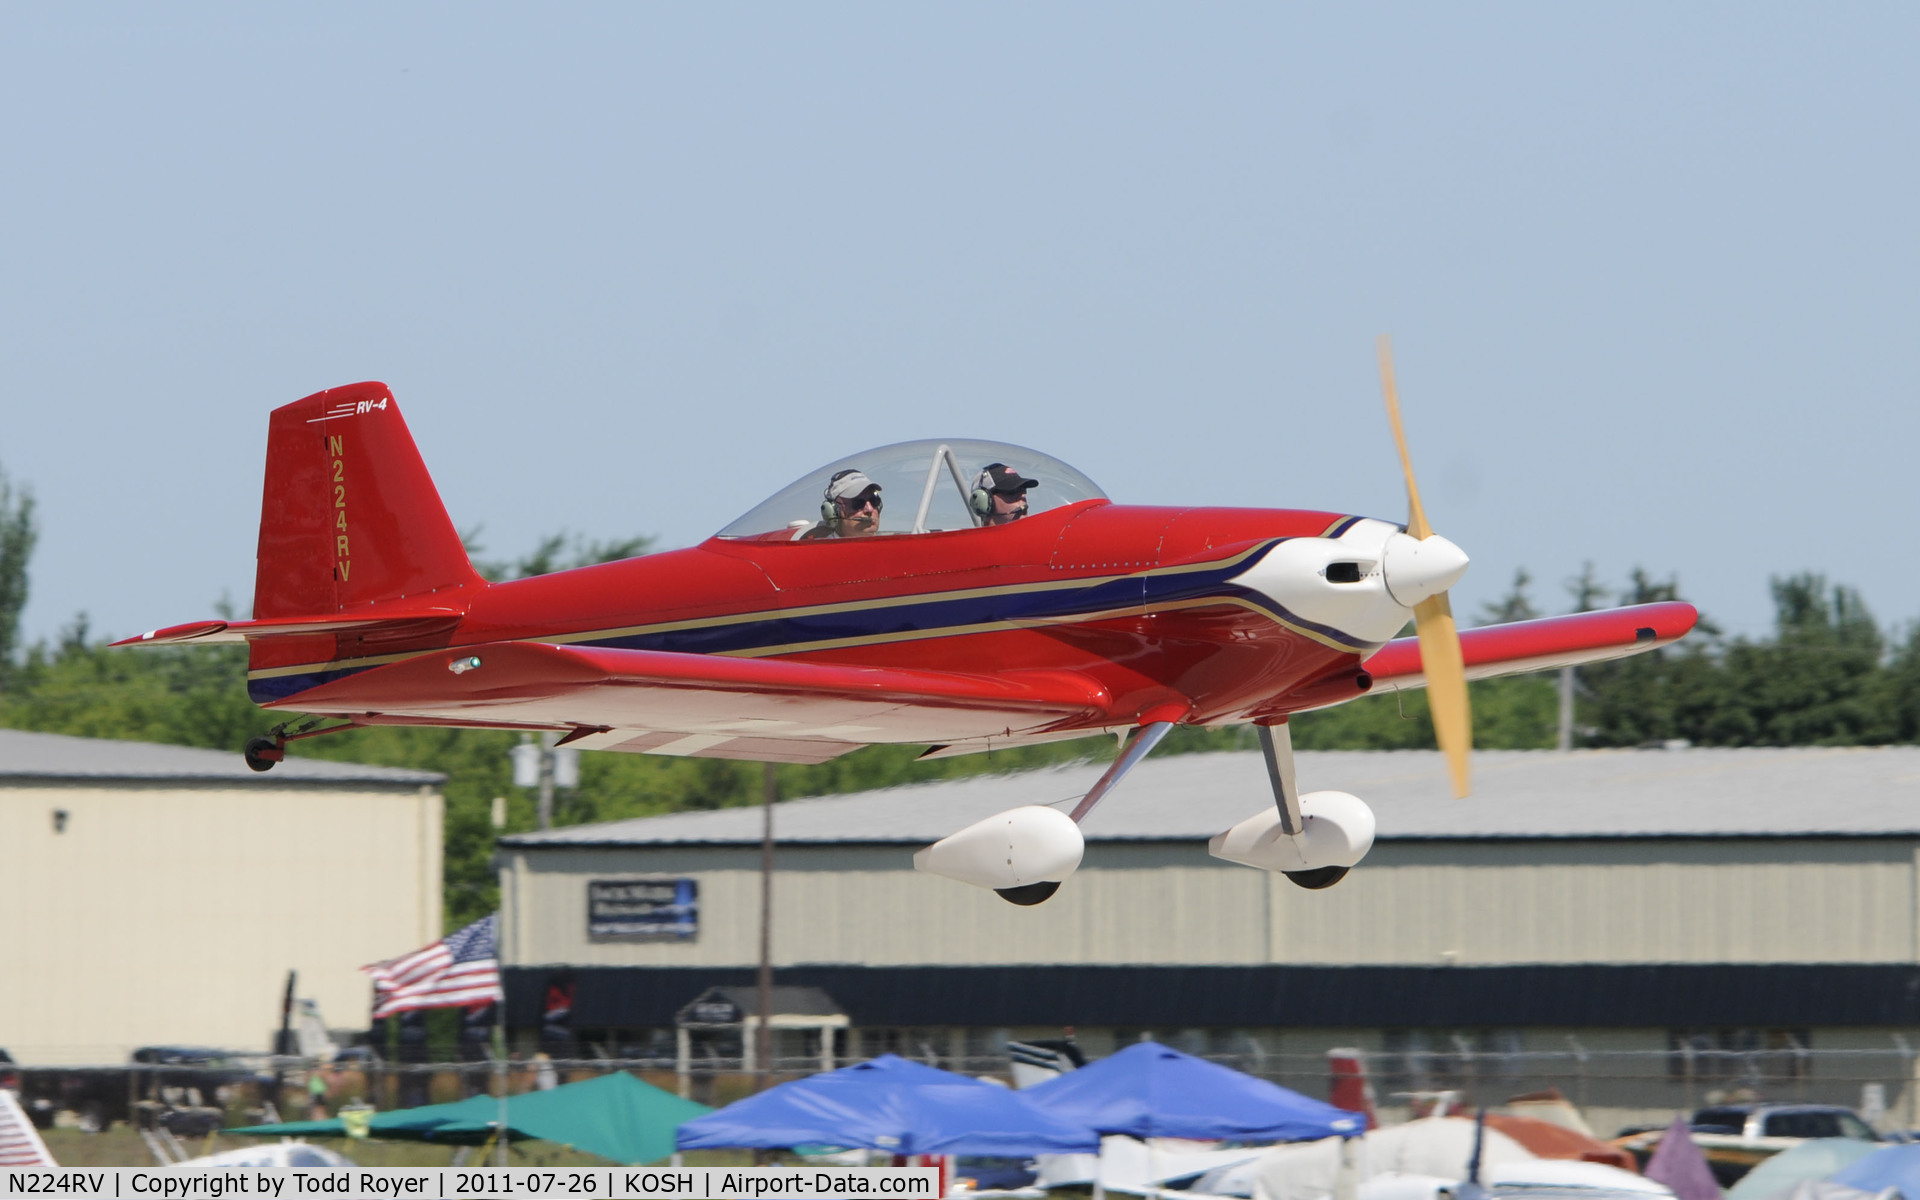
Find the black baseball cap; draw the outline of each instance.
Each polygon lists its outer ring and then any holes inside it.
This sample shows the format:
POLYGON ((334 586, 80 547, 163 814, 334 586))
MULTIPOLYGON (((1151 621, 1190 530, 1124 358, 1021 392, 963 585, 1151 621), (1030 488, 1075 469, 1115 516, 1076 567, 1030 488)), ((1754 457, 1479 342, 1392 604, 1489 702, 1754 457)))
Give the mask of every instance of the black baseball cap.
POLYGON ((1001 463, 993 463, 985 467, 975 485, 983 490, 1006 495, 1012 495, 1039 486, 1039 481, 1025 477, 1001 463))

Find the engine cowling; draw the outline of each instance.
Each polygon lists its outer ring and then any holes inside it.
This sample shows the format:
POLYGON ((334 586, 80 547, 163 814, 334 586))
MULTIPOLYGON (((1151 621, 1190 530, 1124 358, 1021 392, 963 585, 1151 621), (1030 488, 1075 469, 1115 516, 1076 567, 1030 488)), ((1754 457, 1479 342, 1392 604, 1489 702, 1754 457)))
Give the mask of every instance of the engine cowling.
POLYGON ((1372 844, 1376 828, 1375 816, 1365 803, 1349 793, 1319 790, 1299 797, 1305 831, 1295 837, 1281 830, 1279 809, 1269 806, 1209 840, 1209 853, 1214 857, 1266 870, 1283 872, 1302 886, 1312 888, 1329 887, 1365 856, 1372 844))
POLYGON ((1077 824, 1057 809, 1039 806, 1023 806, 986 818, 916 852, 913 861, 916 869, 993 890, 1014 903, 1032 904, 1048 898, 1077 868, 1084 854, 1084 838, 1077 824))

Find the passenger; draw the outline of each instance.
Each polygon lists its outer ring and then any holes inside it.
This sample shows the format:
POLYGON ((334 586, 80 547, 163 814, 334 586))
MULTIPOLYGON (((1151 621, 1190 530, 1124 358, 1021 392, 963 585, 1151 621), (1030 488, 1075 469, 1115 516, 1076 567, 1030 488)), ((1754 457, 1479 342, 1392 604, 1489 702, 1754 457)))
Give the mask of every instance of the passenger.
POLYGON ((821 521, 801 535, 801 540, 871 536, 878 532, 880 514, 883 508, 880 486, 856 469, 844 469, 832 475, 825 490, 821 507, 821 521))
POLYGON ((993 526, 1008 524, 1026 515, 1029 507, 1026 491, 1039 485, 1037 480, 1026 478, 1002 463, 988 464, 977 478, 971 496, 971 505, 983 525, 993 526))

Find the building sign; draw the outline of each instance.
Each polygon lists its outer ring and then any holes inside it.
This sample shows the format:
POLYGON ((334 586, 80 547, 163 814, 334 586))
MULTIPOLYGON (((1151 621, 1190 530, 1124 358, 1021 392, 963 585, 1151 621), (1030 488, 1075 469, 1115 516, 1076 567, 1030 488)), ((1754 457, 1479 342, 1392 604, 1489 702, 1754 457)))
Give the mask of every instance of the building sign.
POLYGON ((679 1014, 677 1023, 689 1026, 711 1025, 730 1026, 743 1024, 745 1016, 739 1007, 719 994, 716 990, 703 995, 679 1014))
POLYGON ((692 879, 588 880, 588 936, 661 940, 693 940, 698 934, 697 882, 692 879))

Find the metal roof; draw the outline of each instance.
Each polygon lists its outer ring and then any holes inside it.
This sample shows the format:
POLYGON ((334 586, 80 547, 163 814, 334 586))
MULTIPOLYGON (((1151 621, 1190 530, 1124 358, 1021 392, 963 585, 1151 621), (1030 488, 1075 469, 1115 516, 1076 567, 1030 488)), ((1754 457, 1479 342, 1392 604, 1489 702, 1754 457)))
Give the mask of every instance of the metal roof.
POLYGON ((242 783, 264 786, 287 785, 343 785, 438 786, 446 776, 427 771, 290 757, 270 771, 258 774, 246 766, 239 752, 0 729, 0 781, 91 780, 242 783))
MULTIPOLYGON (((1432 751, 1300 752, 1296 768, 1301 790, 1344 790, 1363 798, 1377 813, 1380 840, 1702 837, 1920 836, 1920 748, 1770 748, 1475 752, 1473 796, 1453 800, 1440 757, 1432 751)), ((781 844, 928 843, 998 811, 1024 804, 1071 804, 1105 770, 1102 764, 1076 764, 1021 773, 987 775, 781 803, 776 810, 776 836, 781 844)), ((1089 841, 1184 841, 1208 838, 1272 802, 1263 762, 1258 752, 1170 755, 1140 764, 1085 820, 1089 841)), ((762 818, 757 806, 625 820, 501 838, 507 848, 758 843, 762 818)))

